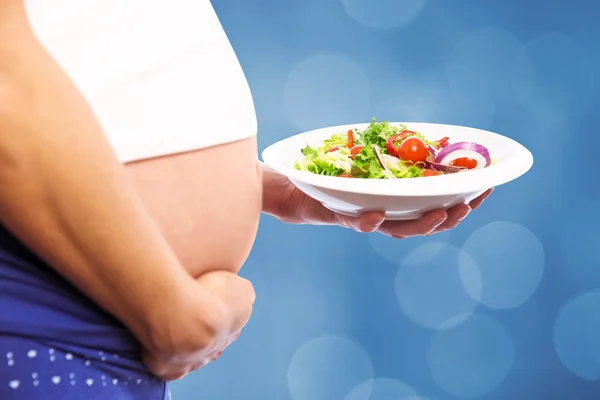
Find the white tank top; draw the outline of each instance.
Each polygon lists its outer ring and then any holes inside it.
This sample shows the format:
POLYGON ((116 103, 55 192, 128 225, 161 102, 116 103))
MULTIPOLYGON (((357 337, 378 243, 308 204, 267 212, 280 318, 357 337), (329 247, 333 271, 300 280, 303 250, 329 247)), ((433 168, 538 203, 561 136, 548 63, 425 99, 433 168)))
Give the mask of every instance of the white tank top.
POLYGON ((209 0, 24 0, 31 25, 39 40, 69 76, 87 100, 97 117, 120 160, 126 162, 188 151, 230 142, 256 135, 257 123, 251 94, 241 67, 209 0))

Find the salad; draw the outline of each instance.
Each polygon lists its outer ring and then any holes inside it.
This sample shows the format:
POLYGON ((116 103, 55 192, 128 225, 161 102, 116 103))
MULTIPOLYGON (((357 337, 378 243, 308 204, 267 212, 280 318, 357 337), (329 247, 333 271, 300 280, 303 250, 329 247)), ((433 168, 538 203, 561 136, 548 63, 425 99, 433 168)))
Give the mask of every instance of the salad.
POLYGON ((488 167, 491 163, 490 153, 484 146, 471 142, 450 143, 447 136, 434 141, 427 139, 423 134, 408 129, 402 124, 395 125, 385 121, 379 122, 374 118, 371 123, 365 130, 352 129, 344 133, 335 134, 316 147, 307 146, 301 149, 304 158, 295 162, 296 169, 322 175, 353 178, 388 179, 424 177, 455 173, 468 170, 488 167))

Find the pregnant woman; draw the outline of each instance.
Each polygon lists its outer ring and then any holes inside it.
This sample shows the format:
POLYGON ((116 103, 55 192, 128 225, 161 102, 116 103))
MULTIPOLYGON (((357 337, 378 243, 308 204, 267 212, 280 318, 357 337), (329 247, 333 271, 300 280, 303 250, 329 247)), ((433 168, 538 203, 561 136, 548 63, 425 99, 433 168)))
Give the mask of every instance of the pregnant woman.
POLYGON ((26 400, 65 399, 169 399, 168 381, 179 378, 215 359, 238 335, 250 316, 255 295, 250 283, 237 275, 253 245, 261 211, 291 223, 336 224, 362 231, 377 231, 397 238, 429 234, 454 227, 488 195, 447 211, 433 211, 418 221, 399 223, 384 222, 377 212, 356 219, 336 215, 296 190, 285 178, 263 168, 257 160, 256 136, 257 126, 251 95, 238 61, 208 0, 147 1, 143 0, 0 0, 0 398, 26 400))

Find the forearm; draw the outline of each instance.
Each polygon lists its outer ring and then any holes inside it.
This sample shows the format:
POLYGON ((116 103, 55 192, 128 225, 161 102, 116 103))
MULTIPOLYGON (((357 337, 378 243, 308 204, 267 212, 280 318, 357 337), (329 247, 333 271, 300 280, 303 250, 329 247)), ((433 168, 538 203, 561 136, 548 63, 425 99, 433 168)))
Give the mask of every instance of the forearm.
POLYGON ((171 308, 177 301, 178 285, 186 279, 191 279, 180 266, 176 258, 141 205, 135 192, 127 181, 93 114, 68 78, 31 35, 21 32, 11 32, 20 36, 19 43, 0 43, 0 118, 0 222, 16 236, 57 271, 103 308, 126 324, 141 341, 148 341, 157 321, 173 312, 171 308))

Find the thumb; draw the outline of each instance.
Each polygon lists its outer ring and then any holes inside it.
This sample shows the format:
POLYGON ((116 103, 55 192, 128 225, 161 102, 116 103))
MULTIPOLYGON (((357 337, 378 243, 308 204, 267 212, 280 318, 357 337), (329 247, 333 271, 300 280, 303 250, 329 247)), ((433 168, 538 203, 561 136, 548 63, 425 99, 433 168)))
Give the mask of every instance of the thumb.
POLYGON ((375 212, 369 212, 359 217, 351 217, 339 214, 338 215, 339 224, 350 228, 356 231, 365 233, 372 232, 376 231, 381 225, 385 219, 385 213, 377 211, 375 212))

